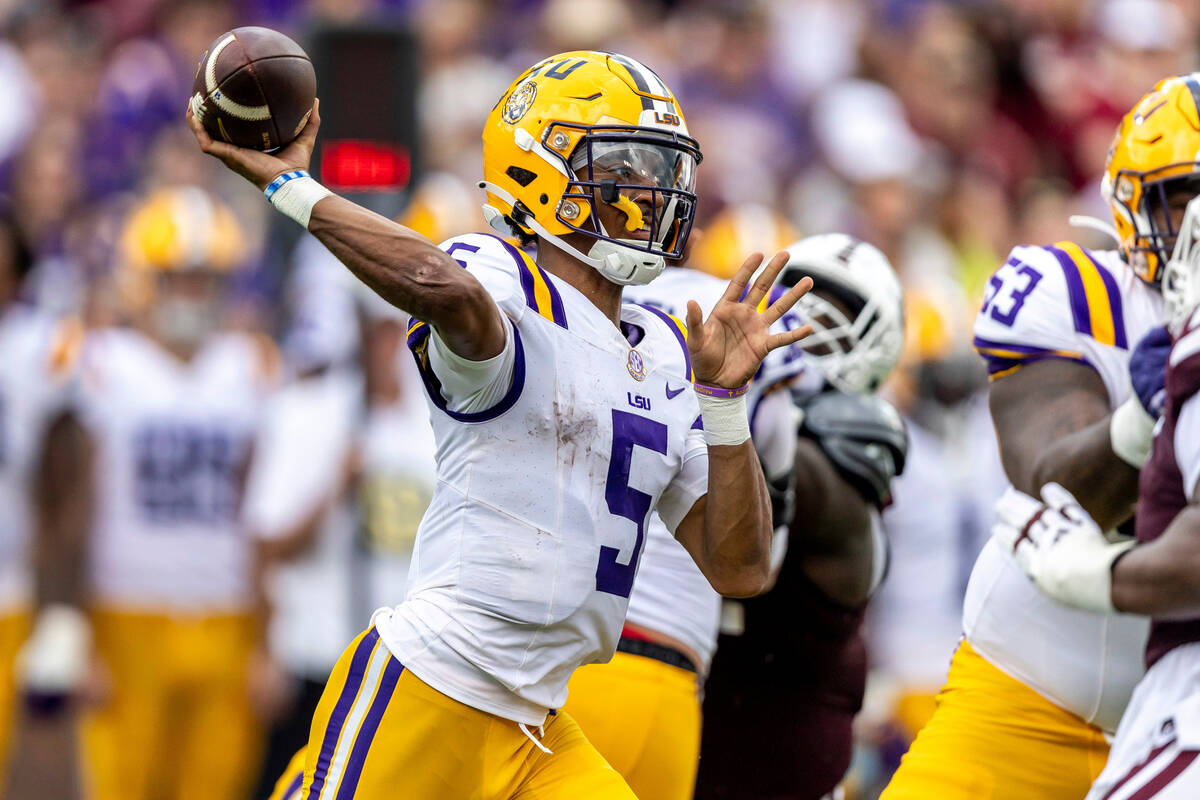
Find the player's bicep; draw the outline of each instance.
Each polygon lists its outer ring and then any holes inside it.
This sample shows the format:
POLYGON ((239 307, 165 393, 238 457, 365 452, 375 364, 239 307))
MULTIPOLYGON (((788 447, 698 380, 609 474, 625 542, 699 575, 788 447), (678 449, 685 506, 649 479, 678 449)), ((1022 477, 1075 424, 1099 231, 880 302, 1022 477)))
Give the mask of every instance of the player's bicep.
POLYGON ((1101 376, 1089 366, 1066 359, 1045 359, 1026 365, 990 385, 989 404, 1000 448, 1002 463, 1008 478, 1016 488, 1036 496, 1039 491, 1037 469, 1042 455, 1058 440, 1082 430, 1106 418, 1110 412, 1109 398, 1101 376))

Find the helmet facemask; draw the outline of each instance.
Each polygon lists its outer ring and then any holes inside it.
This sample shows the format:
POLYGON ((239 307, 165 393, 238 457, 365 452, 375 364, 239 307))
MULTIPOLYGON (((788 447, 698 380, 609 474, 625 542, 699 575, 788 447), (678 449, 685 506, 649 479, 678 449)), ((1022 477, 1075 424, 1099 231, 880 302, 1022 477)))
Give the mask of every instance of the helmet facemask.
POLYGON ((563 123, 561 127, 582 127, 585 133, 566 164, 571 175, 556 212, 557 219, 571 231, 597 240, 585 255, 558 239, 551 242, 596 267, 611 281, 621 284, 646 284, 660 273, 667 259, 681 259, 694 219, 696 206, 695 177, 701 155, 696 142, 688 137, 649 129, 612 126, 573 126, 563 123), (610 206, 621 214, 606 213, 604 206, 610 206))
POLYGON ((1132 241, 1128 246, 1128 253, 1133 266, 1145 280, 1155 284, 1162 278, 1162 265, 1166 264, 1175 246, 1185 208, 1190 200, 1200 194, 1200 173, 1193 172, 1194 164, 1174 164, 1155 170, 1138 174, 1118 174, 1114 193, 1115 199, 1125 214, 1133 229, 1132 241), (1133 185, 1140 182, 1140 197, 1134 197, 1133 185), (1185 173, 1179 175, 1180 169, 1188 169, 1185 173))
POLYGON ((880 323, 880 310, 874 297, 865 298, 848 288, 837 286, 828 281, 823 281, 798 301, 797 306, 805 320, 814 330, 801 344, 807 357, 832 385, 843 391, 855 393, 877 390, 882 375, 886 375, 894 360, 887 355, 898 346, 886 340, 889 327, 880 323))
POLYGON ((1164 315, 1173 335, 1179 336, 1189 317, 1200 302, 1200 252, 1200 196, 1189 201, 1171 257, 1162 271, 1162 292, 1164 300, 1164 315))

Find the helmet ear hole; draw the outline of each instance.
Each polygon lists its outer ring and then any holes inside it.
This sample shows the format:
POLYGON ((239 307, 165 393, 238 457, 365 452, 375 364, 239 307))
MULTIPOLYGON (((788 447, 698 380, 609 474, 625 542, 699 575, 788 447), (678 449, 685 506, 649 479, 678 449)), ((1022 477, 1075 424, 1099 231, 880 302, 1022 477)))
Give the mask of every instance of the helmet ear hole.
POLYGON ((505 174, 522 187, 526 187, 537 178, 536 173, 524 168, 513 165, 508 167, 505 174))

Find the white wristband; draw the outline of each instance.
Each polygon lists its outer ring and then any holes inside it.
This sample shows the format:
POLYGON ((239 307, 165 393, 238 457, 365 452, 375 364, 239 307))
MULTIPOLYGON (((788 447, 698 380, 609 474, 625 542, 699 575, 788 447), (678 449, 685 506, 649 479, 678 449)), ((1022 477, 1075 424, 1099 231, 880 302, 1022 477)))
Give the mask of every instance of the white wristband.
POLYGON ((717 398, 697 393, 697 399, 699 403, 705 439, 708 445, 739 445, 750 439, 750 433, 745 396, 731 398, 717 398))
POLYGON ((1129 398, 1112 413, 1110 425, 1110 439, 1113 452, 1124 461, 1136 469, 1142 469, 1149 457, 1153 440, 1155 421, 1144 409, 1135 395, 1129 398))
POLYGON ((47 694, 61 694, 70 692, 78 687, 87 672, 92 648, 92 631, 88 618, 80 609, 64 604, 53 604, 41 610, 36 619, 32 632, 18 653, 16 666, 19 682, 25 690, 47 694))
POLYGON ((264 195, 275 208, 307 229, 313 208, 317 202, 333 193, 314 179, 304 169, 280 174, 264 189, 264 195))

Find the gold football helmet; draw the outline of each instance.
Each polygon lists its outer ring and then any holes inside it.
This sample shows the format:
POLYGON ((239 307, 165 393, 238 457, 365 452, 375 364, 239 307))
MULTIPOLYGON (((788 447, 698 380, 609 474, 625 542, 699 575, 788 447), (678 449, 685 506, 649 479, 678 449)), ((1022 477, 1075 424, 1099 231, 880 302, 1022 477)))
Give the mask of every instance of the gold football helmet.
POLYGON ((599 270, 607 279, 620 284, 646 283, 660 273, 667 260, 681 257, 695 215, 695 170, 702 157, 697 142, 689 136, 681 109, 668 88, 654 72, 629 57, 597 51, 577 51, 559 54, 539 62, 516 79, 490 113, 483 131, 484 188, 488 194, 484 214, 489 224, 504 235, 537 236, 599 270), (623 212, 623 230, 607 231, 596 212, 601 202, 623 212), (585 253, 563 238, 576 233, 596 240, 585 253))
POLYGON ((1200 72, 1161 80, 1121 121, 1110 148, 1101 191, 1111 207, 1121 250, 1138 275, 1148 283, 1158 284, 1178 234, 1179 224, 1171 212, 1182 213, 1190 198, 1200 194, 1200 72))

